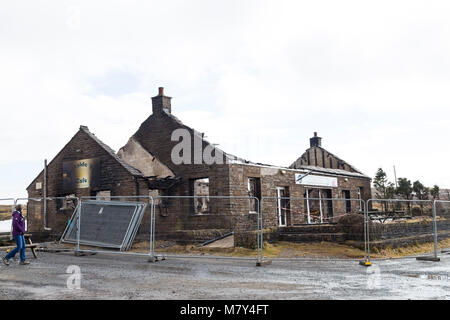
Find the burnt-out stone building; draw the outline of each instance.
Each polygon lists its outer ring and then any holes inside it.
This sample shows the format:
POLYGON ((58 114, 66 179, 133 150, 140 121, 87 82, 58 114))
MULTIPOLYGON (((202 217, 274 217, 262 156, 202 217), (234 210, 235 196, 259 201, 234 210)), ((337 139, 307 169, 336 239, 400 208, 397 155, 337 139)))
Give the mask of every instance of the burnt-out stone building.
MULTIPOLYGON (((205 140, 203 134, 184 124, 172 114, 171 98, 165 95, 162 87, 158 95, 152 98, 152 113, 140 126, 136 132, 117 153, 96 137, 87 127, 83 126, 48 165, 46 179, 47 197, 82 196, 105 198, 116 196, 153 196, 156 200, 156 231, 168 235, 177 232, 191 230, 244 228, 248 226, 256 226, 257 213, 261 205, 265 227, 281 227, 307 223, 330 222, 342 214, 360 212, 362 208, 358 199, 365 200, 371 196, 370 178, 346 162, 321 147, 321 138, 315 134, 310 140, 310 147, 289 168, 250 162, 227 153, 205 140)), ((49 201, 47 207, 47 226, 55 233, 61 233, 71 216, 64 201, 49 201)), ((44 231, 42 203, 38 202, 29 202, 29 231, 44 231)), ((40 198, 44 196, 44 170, 33 181, 27 189, 30 198, 40 198)), ((148 209, 139 232, 145 234, 149 228, 149 211, 148 209)))

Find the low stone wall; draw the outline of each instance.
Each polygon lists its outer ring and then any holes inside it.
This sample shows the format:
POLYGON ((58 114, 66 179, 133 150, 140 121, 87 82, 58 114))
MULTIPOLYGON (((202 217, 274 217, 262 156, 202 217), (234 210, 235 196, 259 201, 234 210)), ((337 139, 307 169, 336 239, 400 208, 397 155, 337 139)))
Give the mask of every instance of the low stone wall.
MULTIPOLYGON (((364 228, 360 220, 350 218, 342 223, 330 225, 309 225, 293 227, 277 228, 265 229, 263 235, 264 241, 273 242, 281 241, 302 242, 321 242, 323 241, 348 244, 360 248, 364 248, 364 228), (353 225, 351 221, 355 222, 353 225)), ((370 232, 371 246, 380 248, 389 247, 398 247, 433 241, 433 223, 429 220, 424 221, 412 222, 376 223, 370 222, 370 232)), ((256 232, 235 232, 235 245, 253 249, 257 247, 257 239, 256 232)), ((438 240, 450 238, 450 219, 442 219, 437 222, 438 240)))
MULTIPOLYGON (((258 234, 256 230, 254 231, 234 231, 234 237, 235 247, 240 247, 252 249, 257 249, 257 238, 258 234)), ((271 228, 269 229, 264 229, 263 234, 263 241, 272 242, 278 241, 279 232, 277 232, 277 228, 271 228)))
MULTIPOLYGON (((430 219, 425 221, 413 222, 398 222, 383 224, 372 224, 370 230, 370 235, 371 247, 384 248, 389 246, 392 247, 398 247, 434 241, 433 228, 433 223, 430 219)), ((437 221, 438 240, 442 240, 450 238, 450 219, 442 219, 437 221)))
MULTIPOLYGON (((198 243, 202 243, 222 236, 232 231, 233 230, 227 229, 205 229, 203 230, 183 230, 170 233, 164 233, 156 234, 156 240, 170 240, 174 241, 179 244, 198 243)), ((140 237, 136 237, 137 240, 140 240, 140 237)))

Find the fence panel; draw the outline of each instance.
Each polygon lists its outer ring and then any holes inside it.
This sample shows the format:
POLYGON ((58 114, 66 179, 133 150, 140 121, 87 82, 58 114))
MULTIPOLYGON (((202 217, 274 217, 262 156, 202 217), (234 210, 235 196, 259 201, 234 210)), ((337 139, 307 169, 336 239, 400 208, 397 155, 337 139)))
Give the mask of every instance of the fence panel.
POLYGON ((450 252, 450 201, 446 200, 437 200, 434 202, 435 208, 436 224, 435 229, 436 227, 436 238, 437 248, 438 252, 443 252, 447 253, 450 252))
POLYGON ((151 221, 153 214, 153 198, 148 196, 104 196, 99 197, 82 197, 75 213, 63 234, 60 242, 76 244, 76 252, 124 254, 151 256, 151 221))
POLYGON ((370 199, 367 204, 369 221, 368 234, 368 243, 369 253, 377 253, 381 250, 402 248, 403 255, 410 251, 411 255, 421 253, 425 249, 420 249, 420 245, 427 243, 431 245, 430 250, 434 251, 434 226, 433 201, 429 200, 413 200, 391 199, 370 199))
POLYGON ((365 241, 365 211, 366 204, 362 199, 342 198, 331 198, 323 196, 320 192, 318 194, 310 193, 308 197, 263 197, 261 201, 261 234, 261 244, 267 245, 272 250, 262 248, 262 256, 268 258, 293 258, 322 255, 324 257, 339 257, 366 258, 365 241), (336 246, 341 244, 347 244, 356 248, 352 253, 345 252, 336 246), (301 244, 310 244, 309 249, 301 245, 296 246, 292 243, 301 244), (313 243, 319 244, 314 247, 313 243))
POLYGON ((164 256, 215 257, 241 259, 257 259, 259 244, 258 222, 260 205, 258 198, 246 197, 192 196, 160 196, 155 199, 153 246, 152 250, 156 256, 164 256))

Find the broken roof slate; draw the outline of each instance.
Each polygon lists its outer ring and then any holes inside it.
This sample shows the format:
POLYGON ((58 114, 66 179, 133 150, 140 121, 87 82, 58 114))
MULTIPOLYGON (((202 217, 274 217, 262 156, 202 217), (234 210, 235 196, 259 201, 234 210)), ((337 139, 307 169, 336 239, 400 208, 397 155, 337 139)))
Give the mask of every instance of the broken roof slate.
POLYGON ((301 169, 304 169, 312 171, 328 173, 342 175, 352 176, 366 178, 370 179, 370 177, 359 172, 352 172, 340 169, 336 169, 326 168, 315 166, 300 166, 301 169))
MULTIPOLYGON (((347 171, 340 169, 332 169, 315 166, 301 166, 297 169, 290 167, 278 166, 267 164, 253 162, 236 156, 226 152, 217 147, 213 145, 215 149, 216 149, 224 154, 228 162, 234 164, 242 164, 275 168, 291 170, 300 170, 298 171, 307 170, 317 172, 339 175, 358 177, 369 179, 371 179, 370 177, 364 174, 353 166, 321 147, 331 155, 344 162, 356 172, 347 171)), ((192 130, 195 132, 198 132, 196 130, 186 125, 179 119, 171 113, 164 110, 164 113, 175 121, 179 124, 192 130)), ((206 142, 212 145, 212 144, 205 140, 204 141, 206 142)))

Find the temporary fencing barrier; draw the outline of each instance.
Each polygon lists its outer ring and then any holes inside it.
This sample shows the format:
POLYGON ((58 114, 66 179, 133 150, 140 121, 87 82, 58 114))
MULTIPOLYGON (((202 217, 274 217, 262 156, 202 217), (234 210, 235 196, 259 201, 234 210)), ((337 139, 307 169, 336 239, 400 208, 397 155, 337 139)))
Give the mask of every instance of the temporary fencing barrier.
MULTIPOLYGON (((369 225, 367 229, 367 246, 369 249, 369 258, 371 252, 386 248, 394 248, 420 244, 427 242, 435 242, 436 230, 435 207, 432 200, 414 200, 392 199, 368 199, 367 204, 369 221, 369 225)), ((437 257, 437 244, 435 243, 434 248, 434 253, 436 259, 437 257)))
POLYGON ((259 235, 260 209, 260 204, 258 199, 254 197, 198 196, 160 196, 155 199, 155 205, 151 251, 155 256, 177 257, 186 256, 207 258, 212 257, 216 258, 249 259, 257 259, 261 244, 259 235))
POLYGON ((62 238, 62 242, 79 244, 100 247, 114 248, 124 252, 129 250, 142 220, 142 217, 147 203, 133 202, 106 201, 90 200, 88 201, 82 201, 76 210, 74 218, 72 219, 73 223, 69 225, 62 238))
POLYGON ((149 251, 151 239, 151 218, 153 215, 153 198, 149 196, 110 196, 106 197, 81 197, 80 204, 62 236, 61 242, 72 243, 76 244, 76 252, 133 254, 138 255, 151 256, 150 251, 144 252, 139 248, 132 247, 136 244, 136 237, 139 231, 141 231, 141 236, 147 234, 144 238, 148 244, 144 249, 149 251))
POLYGON ((256 259, 261 263, 265 258, 263 242, 310 242, 325 241, 339 243, 350 241, 357 247, 364 247, 364 261, 370 265, 371 252, 388 247, 400 247, 429 242, 434 242, 434 257, 436 261, 439 253, 448 247, 446 240, 450 238, 450 201, 434 200, 370 199, 366 201, 351 198, 332 198, 312 193, 305 197, 262 197, 260 201, 257 197, 199 196, 144 196, 84 197, 10 198, 0 199, 0 213, 11 213, 17 204, 22 204, 27 220, 27 226, 36 229, 50 230, 62 223, 66 226, 61 241, 76 244, 76 251, 134 254, 147 256, 153 259, 157 256, 247 259, 256 259), (56 219, 47 222, 48 213, 56 213, 56 219), (96 226, 104 231, 104 239, 96 226), (28 215, 30 211, 34 212, 32 218, 28 215))
POLYGON ((446 200, 434 200, 434 215, 435 245, 435 252, 445 253, 449 253, 450 251, 450 201, 446 200))
POLYGON ((47 219, 49 214, 53 214, 54 218, 51 226, 56 227, 59 225, 65 225, 67 220, 67 216, 71 216, 75 210, 79 202, 78 197, 70 196, 65 197, 58 197, 36 198, 19 198, 15 199, 15 205, 21 204, 24 212, 27 212, 26 219, 27 230, 31 229, 51 232, 52 228, 47 219))
MULTIPOLYGON (((264 241, 273 242, 281 241, 298 242, 323 242, 343 243, 346 241, 353 241, 354 245, 359 246, 365 250, 364 259, 368 260, 368 251, 366 245, 366 204, 362 199, 344 198, 333 198, 322 196, 322 191, 307 197, 262 197, 261 204, 261 213, 262 217, 260 225, 260 232, 261 252, 263 252, 263 245, 264 241)), ((303 252, 298 252, 298 256, 302 256, 303 252)))

